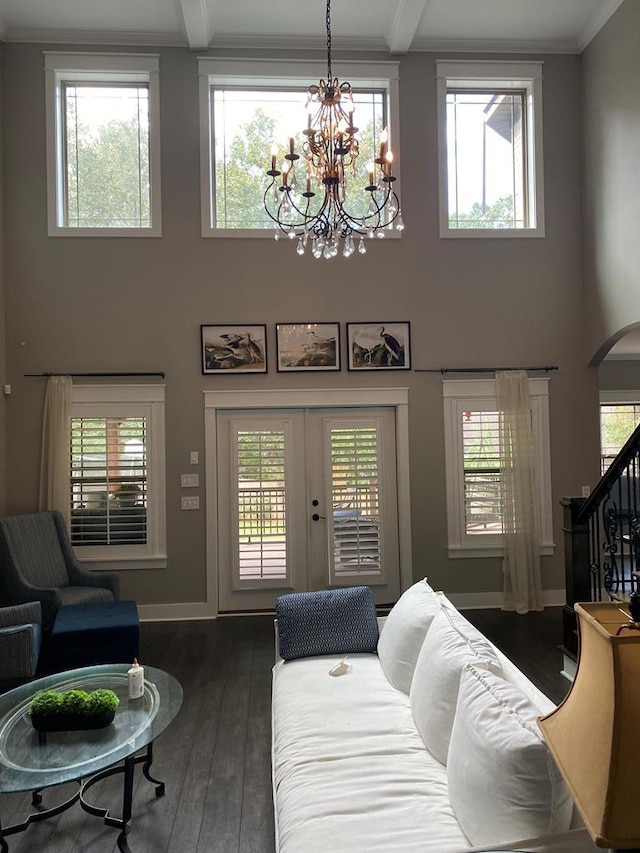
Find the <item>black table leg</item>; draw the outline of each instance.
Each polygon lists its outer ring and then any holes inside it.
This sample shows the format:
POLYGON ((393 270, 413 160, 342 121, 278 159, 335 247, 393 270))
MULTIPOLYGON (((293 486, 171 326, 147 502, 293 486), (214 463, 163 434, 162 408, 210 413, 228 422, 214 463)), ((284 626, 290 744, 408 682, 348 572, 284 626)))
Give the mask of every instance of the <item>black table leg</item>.
POLYGON ((119 850, 123 853, 130 853, 127 841, 127 835, 130 829, 132 813, 132 804, 134 773, 135 760, 132 756, 124 760, 124 777, 123 796, 122 819, 122 830, 117 840, 119 850))
POLYGON ((143 764, 143 774, 147 780, 156 785, 155 793, 157 797, 163 796, 165 792, 165 783, 161 782, 150 775, 150 770, 153 760, 153 742, 150 742, 147 747, 147 754, 143 764))

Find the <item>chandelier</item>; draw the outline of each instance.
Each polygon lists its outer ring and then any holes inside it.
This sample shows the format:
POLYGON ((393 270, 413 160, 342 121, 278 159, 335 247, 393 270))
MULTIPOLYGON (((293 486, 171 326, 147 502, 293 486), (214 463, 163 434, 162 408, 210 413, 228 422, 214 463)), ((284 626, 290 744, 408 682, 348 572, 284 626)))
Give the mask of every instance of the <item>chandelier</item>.
POLYGON ((366 253, 364 237, 384 237, 386 229, 404 230, 398 197, 393 187, 396 177, 392 174, 393 154, 388 145, 388 134, 385 128, 380 135, 378 155, 367 166, 368 182, 360 188, 364 194, 361 210, 353 210, 353 194, 346 191, 359 180, 356 169, 359 149, 354 122, 354 105, 351 85, 332 76, 331 49, 331 0, 327 0, 326 13, 327 48, 327 77, 308 87, 306 107, 308 114, 301 154, 295 150, 295 140, 291 136, 283 164, 278 168, 279 148, 272 146, 270 168, 266 173, 271 179, 264 195, 264 204, 267 214, 275 222, 276 240, 283 234, 293 240, 297 238, 297 254, 304 255, 308 245, 314 257, 329 259, 338 255, 341 244, 343 257, 350 257, 357 249, 360 254, 366 253), (296 164, 304 174, 300 177, 296 172, 296 164))

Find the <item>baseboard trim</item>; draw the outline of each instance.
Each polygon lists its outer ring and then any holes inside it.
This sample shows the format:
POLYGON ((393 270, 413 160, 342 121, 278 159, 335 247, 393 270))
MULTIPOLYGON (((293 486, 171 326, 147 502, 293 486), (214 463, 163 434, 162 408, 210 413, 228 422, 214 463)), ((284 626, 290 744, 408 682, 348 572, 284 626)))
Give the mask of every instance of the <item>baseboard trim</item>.
MULTIPOLYGON (((449 593, 445 591, 446 596, 454 605, 458 609, 484 609, 501 608, 503 603, 503 595, 502 591, 497 591, 482 593, 449 593)), ((566 600, 566 593, 564 589, 557 589, 553 590, 543 590, 543 604, 545 607, 554 606, 561 606, 565 604, 566 600)))
MULTIPOLYGON (((219 616, 233 614, 219 614, 214 611, 212 604, 205 602, 192 602, 194 603, 138 604, 138 612, 140 621, 182 621, 215 619, 219 616)), ((484 593, 445 593, 447 597, 457 609, 484 609, 501 608, 503 599, 502 592, 495 591, 484 593)), ((543 590, 543 606, 561 606, 565 604, 566 596, 564 588, 555 590, 543 590)))
POLYGON ((152 621, 182 621, 215 619, 218 615, 208 602, 195 602, 193 603, 178 603, 143 605, 138 604, 138 614, 141 622, 152 621))

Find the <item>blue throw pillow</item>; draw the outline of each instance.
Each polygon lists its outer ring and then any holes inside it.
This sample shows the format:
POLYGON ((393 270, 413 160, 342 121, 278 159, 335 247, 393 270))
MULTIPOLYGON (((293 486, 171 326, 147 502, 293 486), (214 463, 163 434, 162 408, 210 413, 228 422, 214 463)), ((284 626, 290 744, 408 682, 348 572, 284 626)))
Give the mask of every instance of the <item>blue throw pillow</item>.
POLYGON ((278 623, 279 653, 284 660, 321 655, 357 653, 376 653, 379 634, 375 606, 370 588, 364 586, 282 595, 276 599, 276 615, 278 623))

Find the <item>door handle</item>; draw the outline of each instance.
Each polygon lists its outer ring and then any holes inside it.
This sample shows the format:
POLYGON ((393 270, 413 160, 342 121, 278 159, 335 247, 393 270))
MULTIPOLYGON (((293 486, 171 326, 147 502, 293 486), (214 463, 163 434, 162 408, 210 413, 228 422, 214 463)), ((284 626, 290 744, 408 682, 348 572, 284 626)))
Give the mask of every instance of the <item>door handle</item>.
POLYGON ((326 520, 326 517, 322 516, 317 513, 314 513, 312 516, 312 520, 317 522, 319 520, 326 520))

